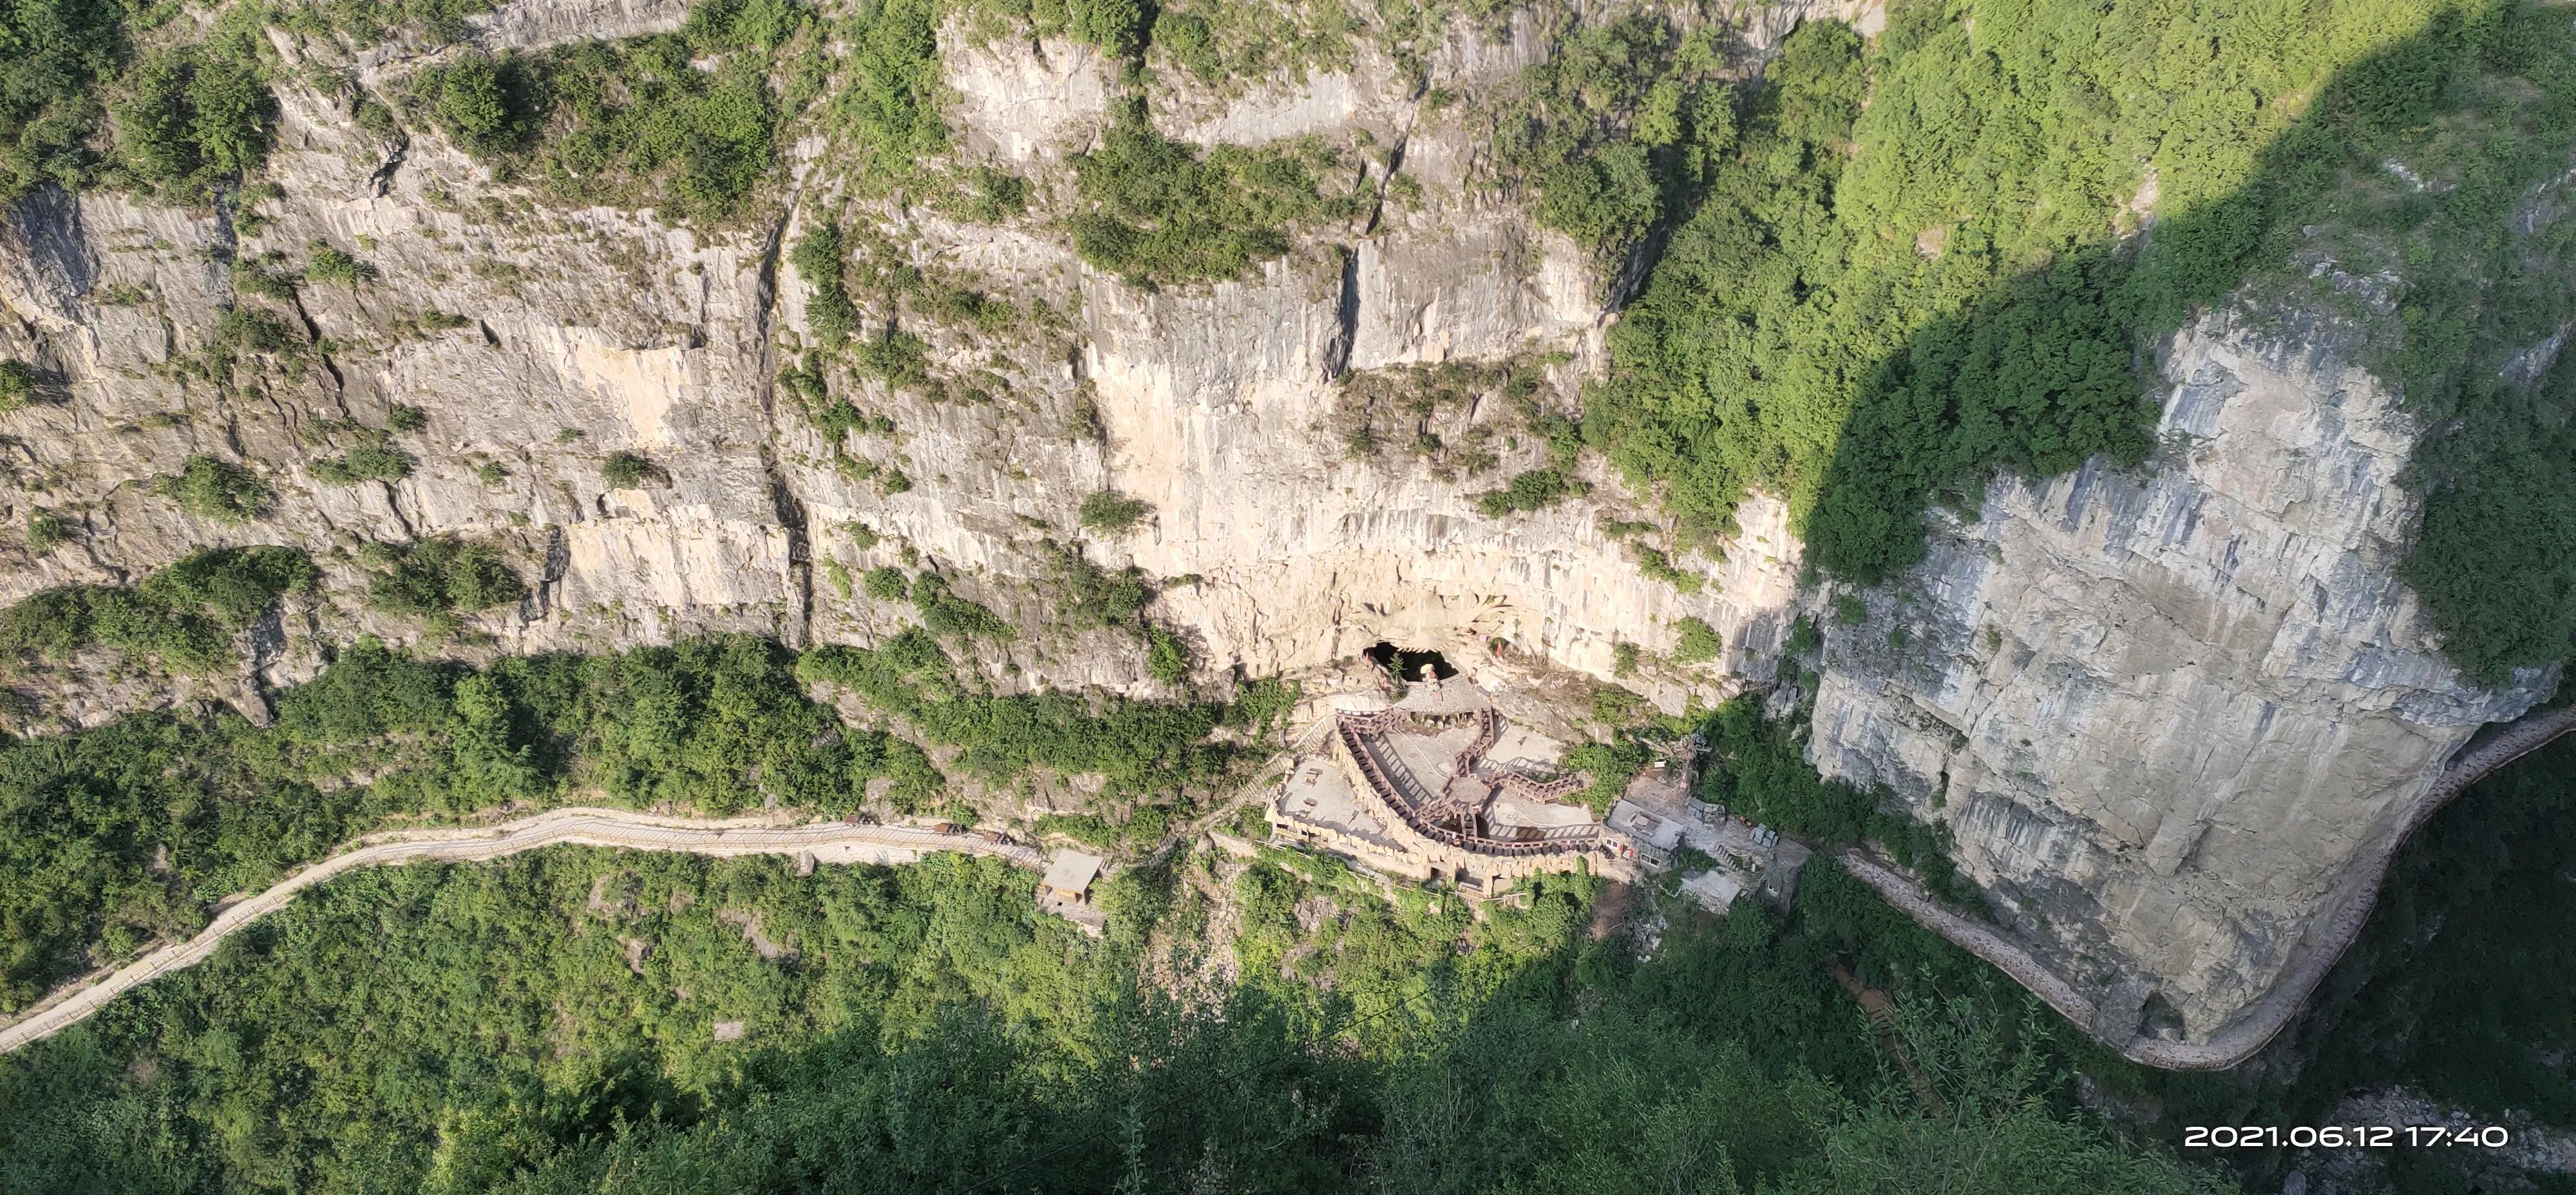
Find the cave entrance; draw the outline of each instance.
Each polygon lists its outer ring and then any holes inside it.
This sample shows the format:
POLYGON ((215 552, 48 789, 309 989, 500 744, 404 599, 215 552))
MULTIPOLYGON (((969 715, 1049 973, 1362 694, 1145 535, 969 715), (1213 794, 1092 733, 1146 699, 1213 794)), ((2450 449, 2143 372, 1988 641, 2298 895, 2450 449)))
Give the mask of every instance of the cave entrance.
POLYGON ((1457 675, 1457 670, 1437 651, 1401 649, 1389 642, 1380 641, 1363 654, 1390 672, 1398 681, 1411 682, 1448 679, 1457 675))

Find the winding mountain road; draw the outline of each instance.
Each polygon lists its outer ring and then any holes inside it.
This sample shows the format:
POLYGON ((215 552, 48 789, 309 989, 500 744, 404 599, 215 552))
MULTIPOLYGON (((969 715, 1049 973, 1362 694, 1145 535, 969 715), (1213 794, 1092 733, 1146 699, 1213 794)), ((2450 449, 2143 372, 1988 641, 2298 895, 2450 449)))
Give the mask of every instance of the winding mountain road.
POLYGON ((0 1030, 0 1054, 11 1052, 75 1025, 127 990, 205 960, 230 936, 283 905, 303 890, 355 869, 426 861, 476 862, 558 845, 582 845, 727 856, 762 854, 811 855, 820 863, 909 862, 933 852, 958 852, 1000 857, 1020 866, 1040 867, 1041 853, 1029 847, 990 841, 975 835, 888 825, 859 825, 835 821, 783 825, 756 819, 707 820, 675 818, 606 808, 570 807, 481 828, 389 831, 364 836, 349 848, 295 872, 264 891, 226 906, 196 937, 158 949, 111 973, 60 989, 0 1030))
MULTIPOLYGON (((2290 953, 2289 961, 2265 996, 2200 1042, 2176 1041, 2141 1033, 2111 1044, 2133 1062, 2166 1070, 2219 1070, 2233 1067, 2259 1052, 2290 1022, 2364 928, 2398 849, 2425 821, 2476 782, 2576 729, 2576 707, 2561 707, 2528 716, 2459 755, 2369 856, 2350 869, 2290 953)), ((2099 1011, 2095 1002, 1993 924, 1961 914, 1931 897, 1918 883, 1863 847, 1849 847, 1837 854, 1845 868, 1919 923, 1997 967, 2082 1029, 2093 1030, 2099 1011)))

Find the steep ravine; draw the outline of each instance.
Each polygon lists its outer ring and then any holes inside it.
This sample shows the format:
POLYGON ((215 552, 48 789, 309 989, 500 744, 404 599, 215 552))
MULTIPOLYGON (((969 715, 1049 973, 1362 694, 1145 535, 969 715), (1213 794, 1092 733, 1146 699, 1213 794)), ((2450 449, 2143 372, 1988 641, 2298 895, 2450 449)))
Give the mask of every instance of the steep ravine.
MULTIPOLYGON (((1566 675, 1612 679, 1623 643, 1667 653, 1685 617, 1714 627, 1726 652, 1708 666, 1655 665, 1623 682, 1672 713, 1770 681, 1793 619, 1830 606, 1802 574, 1786 507, 1757 495, 1724 552, 1687 558, 1710 582, 1693 594, 1643 574, 1615 524, 1666 520, 1589 460, 1590 496, 1503 518, 1481 513, 1476 496, 1547 460, 1545 445, 1500 401, 1440 409, 1443 437, 1484 429, 1499 447, 1490 469, 1448 475, 1403 449, 1355 452, 1336 423, 1363 387, 1439 363, 1510 364, 1543 377, 1542 399, 1568 410, 1605 366, 1610 285, 1581 249, 1475 182, 1481 134, 1367 46, 1344 68, 1172 106, 1166 132, 1258 145, 1306 135, 1401 149, 1420 202, 1381 205, 1232 281, 1144 290, 1082 264, 1043 211, 981 226, 876 194, 808 158, 760 227, 706 231, 637 212, 541 205, 428 128, 411 135, 396 170, 329 97, 285 81, 262 248, 347 247, 377 271, 368 285, 307 287, 304 317, 334 345, 329 386, 277 370, 252 389, 220 392, 180 370, 232 303, 230 222, 109 192, 30 192, 0 232, 0 349, 63 375, 68 399, 10 416, 6 516, 71 511, 81 544, 0 568, 0 602, 73 581, 123 581, 209 544, 298 543, 324 565, 327 591, 265 668, 270 682, 310 675, 325 644, 371 634, 455 654, 607 649, 730 630, 808 643, 873 643, 911 623, 912 611, 817 581, 888 565, 927 567, 1027 628, 1045 624, 1063 548, 1159 579, 1153 617, 1191 641, 1201 679, 1319 672, 1383 639, 1444 652, 1486 688, 1554 700, 1566 675), (802 342, 808 286, 780 252, 824 219, 880 231, 911 267, 953 271, 1026 315, 1003 332, 922 327, 936 368, 1000 378, 985 403, 869 391, 900 430, 858 448, 910 488, 835 467, 834 448, 775 388, 802 342), (533 592, 518 608, 478 617, 479 640, 427 641, 418 622, 364 609, 362 547, 451 532, 492 539, 514 555, 533 592), (198 453, 248 461, 280 495, 272 515, 236 526, 194 518, 147 488, 198 453), (379 429, 397 404, 429 412, 409 477, 335 488, 312 474, 356 424, 379 429), (1143 525, 1123 536, 1084 532, 1072 511, 1104 488, 1149 504, 1143 525), (610 486, 599 467, 615 451, 649 456, 668 484, 610 486)), ((2232 309, 2206 315, 2157 350, 2163 452, 2143 468, 1994 482, 1979 520, 1941 522, 1924 566, 1863 598, 1865 619, 1826 618, 1811 757, 1826 775, 1879 785, 1955 833, 1961 868, 1993 897, 2001 929, 2092 1004, 2122 1006, 2155 1039, 2202 1045, 2283 985, 2301 940, 2386 853, 2478 727, 2523 714, 2554 678, 2489 691, 2443 663, 2414 598, 2392 576, 2421 513, 2399 478, 2417 434, 2335 321, 2309 313, 2232 309)), ((951 134, 966 153, 1061 188, 1064 156, 1098 134, 1120 69, 1091 47, 1057 40, 972 44, 953 23, 942 36, 951 134)), ((1131 636, 1027 636, 978 660, 993 685, 1160 692, 1131 636)), ((33 678, 38 726, 80 723, 226 686, 166 685, 90 661, 33 678)), ((496 44, 532 45, 670 27, 673 5, 511 5, 491 25, 496 44)), ((1500 85, 1546 52, 1520 25, 1493 41, 1461 29, 1430 55, 1429 75, 1459 92, 1500 85)), ((418 64, 387 57, 364 64, 369 82, 395 81, 418 64)))

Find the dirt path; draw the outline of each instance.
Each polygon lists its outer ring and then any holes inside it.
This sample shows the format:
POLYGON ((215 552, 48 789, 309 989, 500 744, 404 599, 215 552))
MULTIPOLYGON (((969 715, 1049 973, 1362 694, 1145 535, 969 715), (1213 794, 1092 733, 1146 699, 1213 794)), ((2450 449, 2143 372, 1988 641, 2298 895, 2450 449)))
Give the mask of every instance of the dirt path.
MULTIPOLYGON (((2268 993, 2202 1042, 2174 1041, 2141 1034, 2111 1044, 2132 1061, 2167 1070, 2219 1070, 2236 1066, 2268 1044, 2293 1018, 2365 926, 2398 848, 2433 814, 2479 780, 2576 729, 2576 706, 2535 713, 2458 757, 2372 853, 2348 871, 2320 915, 2312 921, 2268 993)), ((2081 1028, 2092 1030, 2098 1013, 2095 1003, 1993 925, 1964 916, 1933 899, 1919 884, 1863 848, 1851 847, 1837 854, 1845 868, 1919 923, 1997 967, 2081 1028)))
POLYGON ((76 1024, 121 994, 162 975, 202 962, 228 937, 291 900, 298 892, 351 870, 424 861, 477 862, 556 845, 583 845, 728 856, 760 854, 812 855, 819 863, 910 862, 925 854, 946 851, 996 856, 1033 869, 1041 864, 1040 852, 1030 847, 990 842, 972 834, 939 832, 903 826, 855 825, 836 821, 782 825, 756 819, 694 820, 609 809, 575 806, 483 828, 391 831, 369 835, 337 854, 301 869, 264 891, 223 908, 205 930, 189 940, 165 946, 118 970, 60 989, 13 1022, 0 1027, 0 1053, 7 1053, 76 1024))
POLYGON ((1949 1107, 1906 1049, 1899 1026, 1897 1009, 1892 997, 1884 991, 1866 986, 1848 966, 1838 959, 1831 966, 1831 974, 1853 998, 1877 1036, 1881 1050, 1904 1071, 1917 1098, 1924 1108, 1939 1116, 1949 1116, 1949 1107))
POLYGON ((1625 928, 1635 905, 1635 891, 1629 883, 1611 881, 1606 884, 1593 903, 1588 921, 1587 931, 1590 941, 1603 941, 1625 928))

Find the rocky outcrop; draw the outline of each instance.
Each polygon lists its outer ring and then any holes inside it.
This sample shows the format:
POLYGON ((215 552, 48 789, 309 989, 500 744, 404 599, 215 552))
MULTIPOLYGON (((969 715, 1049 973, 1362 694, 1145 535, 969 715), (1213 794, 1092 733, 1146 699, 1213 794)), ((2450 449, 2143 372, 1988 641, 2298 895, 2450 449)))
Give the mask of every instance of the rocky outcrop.
POLYGON ((2151 1032, 2202 1041, 2276 986, 2303 936, 2357 871, 2375 871, 2453 755, 2486 723, 2516 717, 2548 692, 2543 676, 2501 691, 2470 684, 2440 656, 2415 597, 2393 575, 2420 517, 2416 498, 2399 481, 2416 433, 2390 389, 2357 366, 2353 337, 2324 319, 2238 311, 2204 316, 2158 350, 2163 448, 2145 468, 2124 471, 2102 461, 2049 481, 1997 480, 1977 521, 1940 527, 1922 568, 1870 599, 1866 621, 1832 627, 1814 715, 1813 759, 1826 774, 1886 788, 1955 834, 1957 862, 1990 894, 1996 913, 2055 970, 2101 999, 2118 987, 2151 1032))
MULTIPOLYGON (((1105 117, 1118 66, 1078 43, 977 43, 954 27, 942 33, 956 152, 1030 176, 1041 210, 998 226, 965 224, 896 196, 853 198, 827 141, 805 137, 773 224, 687 229, 645 212, 562 207, 492 174, 426 126, 398 150, 358 131, 341 98, 282 81, 278 147, 265 174, 284 194, 196 209, 39 190, 11 214, 0 259, 0 350, 59 373, 67 401, 12 414, 8 521, 42 509, 78 523, 78 543, 0 568, 0 603, 63 582, 125 580, 209 544, 283 541, 312 549, 328 580, 269 679, 309 673, 317 644, 367 634, 416 643, 421 626, 365 609, 362 547, 455 532, 504 544, 533 592, 435 651, 600 650, 721 630, 865 643, 912 622, 912 612, 832 583, 881 564, 939 568, 964 593, 1034 628, 1048 621, 1060 544, 1168 579, 1154 617, 1189 634, 1205 674, 1293 672, 1349 657, 1383 637, 1448 652, 1504 687, 1551 669, 1608 675, 1616 642, 1668 648, 1680 617, 1708 620, 1727 638, 1725 662, 1634 678, 1667 709, 1732 691, 1727 669, 1767 670, 1793 593, 1791 541, 1777 506, 1756 504, 1714 587, 1689 595, 1640 574, 1602 521, 1653 517, 1596 474, 1602 499, 1504 519, 1478 513, 1475 498, 1546 457, 1493 397, 1441 416, 1444 435, 1487 426, 1503 446, 1479 469, 1442 474, 1394 450, 1354 460, 1331 427, 1351 376, 1427 363, 1549 358, 1547 401, 1571 410, 1576 386, 1599 367, 1605 299, 1581 252, 1471 181, 1480 136, 1369 47, 1342 71, 1289 78, 1235 99, 1176 96, 1156 110, 1175 129, 1251 143, 1313 135, 1341 148, 1368 202, 1350 224, 1309 230, 1296 252, 1240 280, 1147 293, 1081 265, 1045 205, 1105 117), (854 396, 898 425, 895 436, 830 445, 771 381, 802 342, 804 284, 780 250, 824 217, 871 230, 908 259, 1031 314, 1000 330, 911 321, 943 377, 980 379, 975 402, 868 388, 854 396), (291 306, 316 345, 224 386, 202 369, 226 310, 244 302, 231 266, 263 257, 292 272, 319 242, 358 256, 375 272, 366 284, 305 283, 291 306), (191 517, 149 486, 195 454, 244 463, 278 494, 265 518, 233 526, 191 517), (402 480, 335 487, 313 473, 401 406, 427 411, 427 428, 398 442, 415 464, 402 480), (1070 516, 1082 496, 1109 487, 1151 502, 1153 518, 1131 536, 1086 538, 1070 516), (620 451, 648 457, 668 482, 613 488, 600 463, 620 451), (1379 201, 1390 168, 1421 181, 1419 197, 1379 201)), ((997 683, 1151 689, 1133 639, 1031 636, 984 661, 997 683)), ((681 5, 619 2, 504 6, 485 21, 484 41, 510 47, 669 28, 681 5)), ((1458 31, 1432 57, 1435 79, 1468 90, 1509 80, 1545 48, 1528 30, 1458 31)), ((360 66, 369 85, 395 88, 419 60, 370 52, 360 66)), ((94 720, 115 707, 65 690, 56 709, 94 720)))
MULTIPOLYGON (((1524 416, 1487 387, 1410 414, 1432 438, 1365 447, 1349 437, 1353 407, 1449 364, 1512 365, 1559 412, 1602 370, 1611 295, 1599 265, 1478 180, 1486 136, 1450 98, 1505 84, 1547 49, 1529 21, 1459 30, 1406 64, 1373 46, 1242 90, 1158 93, 1153 116, 1170 135, 1255 145, 1311 136, 1334 148, 1354 212, 1237 280, 1148 290, 1085 267, 1065 242, 1066 163, 1108 120, 1120 67, 1084 45, 941 38, 953 155, 1029 179, 1028 214, 966 224, 931 196, 856 185, 829 128, 790 126, 791 160, 734 226, 682 227, 651 213, 551 205, 419 127, 399 149, 366 135, 285 43, 279 144, 266 175, 283 193, 198 209, 37 190, 0 229, 0 349, 60 378, 61 399, 0 417, 0 525, 45 510, 75 524, 76 541, 43 553, 0 542, 0 603, 69 581, 123 581, 210 544, 298 543, 327 577, 253 656, 271 683, 310 673, 322 645, 370 634, 449 654, 610 649, 721 630, 869 644, 917 620, 850 583, 874 566, 933 569, 1028 632, 971 660, 996 688, 1095 687, 1159 694, 1134 635, 1057 627, 1065 552, 1156 578, 1152 619, 1190 640, 1203 684, 1237 673, 1317 675, 1380 640, 1442 651, 1497 697, 1580 710, 1633 643, 1649 654, 1626 684, 1673 713, 1770 679, 1802 593, 1787 509, 1755 496, 1724 551, 1681 561, 1708 584, 1689 593, 1641 573, 1623 536, 1660 534, 1655 504, 1588 464, 1589 495, 1497 518, 1476 499, 1551 458, 1524 416), (782 250, 824 219, 921 276, 973 289, 1008 317, 968 322, 907 312, 940 393, 838 374, 833 387, 896 429, 828 442, 776 376, 803 355, 807 287, 782 250), (524 603, 475 616, 457 639, 366 607, 364 548, 448 532, 501 544, 530 584, 524 603), (288 311, 313 344, 220 387, 204 368, 225 311, 244 301, 230 267, 272 253, 290 269, 322 241, 367 262, 372 282, 303 284, 288 311), (278 493, 267 516, 238 526, 198 519, 150 489, 194 454, 244 463, 278 493), (401 407, 428 412, 401 480, 332 486, 314 471, 401 407), (1149 504, 1142 524, 1117 535, 1078 526, 1077 504, 1108 488, 1149 504), (1720 632, 1725 655, 1703 667, 1656 663, 1692 617, 1720 632), (647 456, 668 480, 612 487, 600 465, 618 451, 647 456)), ((2444 665, 2394 567, 2418 519, 2399 478, 2414 432, 2333 324, 2210 316, 2161 351, 2164 450, 2149 467, 1995 483, 1979 520, 1938 527, 1929 560, 1852 624, 1832 622, 1814 710, 1814 761, 1946 823, 2010 933, 2094 1002, 2117 989, 2144 1024, 2197 1040, 2275 987, 2300 936, 2480 724, 2518 714, 2541 689, 2479 690, 2444 665)), ((482 21, 485 42, 520 47, 670 28, 685 9, 659 0, 507 3, 482 21)), ((50 723, 214 692, 255 705, 247 677, 179 687, 82 669, 30 682, 50 723)), ((1873 4, 1819 0, 1752 13, 1746 43, 1773 44, 1796 12, 1875 20, 1873 4)), ((370 51, 353 62, 367 86, 394 87, 418 59, 370 51)))

